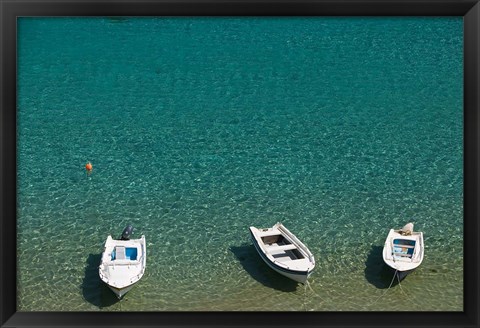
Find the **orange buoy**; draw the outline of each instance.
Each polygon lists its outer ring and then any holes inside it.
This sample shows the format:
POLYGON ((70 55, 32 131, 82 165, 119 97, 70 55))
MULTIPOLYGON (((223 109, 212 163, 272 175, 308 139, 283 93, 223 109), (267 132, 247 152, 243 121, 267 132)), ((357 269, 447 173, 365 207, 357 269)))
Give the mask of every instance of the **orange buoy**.
POLYGON ((89 161, 85 166, 85 167, 88 172, 92 171, 93 167, 91 163, 89 161))

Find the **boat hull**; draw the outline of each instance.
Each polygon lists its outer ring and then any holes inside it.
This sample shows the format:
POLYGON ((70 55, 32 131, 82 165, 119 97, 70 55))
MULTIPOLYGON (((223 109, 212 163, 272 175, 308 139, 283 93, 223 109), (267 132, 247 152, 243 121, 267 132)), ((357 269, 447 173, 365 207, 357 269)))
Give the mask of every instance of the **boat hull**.
POLYGON ((119 299, 121 299, 126 293, 132 289, 135 284, 133 284, 131 285, 123 288, 119 288, 121 289, 108 285, 107 285, 113 292, 117 297, 119 299))
POLYGON ((396 275, 399 281, 401 281, 408 275, 414 271, 416 269, 410 269, 412 270, 400 271, 396 270, 396 275))
POLYGON ((115 240, 108 236, 105 247, 99 267, 99 277, 120 300, 127 292, 131 290, 134 286, 143 276, 146 265, 146 248, 145 235, 139 239, 125 240, 115 240))
POLYGON ((415 269, 405 270, 402 271, 389 266, 389 268, 392 274, 395 274, 395 276, 399 282, 406 278, 407 276, 415 271, 415 269))
POLYGON ((253 243, 258 253, 264 262, 272 269, 278 273, 288 278, 303 284, 305 284, 312 271, 301 271, 289 270, 281 267, 269 260, 260 248, 255 238, 251 232, 250 232, 253 243))

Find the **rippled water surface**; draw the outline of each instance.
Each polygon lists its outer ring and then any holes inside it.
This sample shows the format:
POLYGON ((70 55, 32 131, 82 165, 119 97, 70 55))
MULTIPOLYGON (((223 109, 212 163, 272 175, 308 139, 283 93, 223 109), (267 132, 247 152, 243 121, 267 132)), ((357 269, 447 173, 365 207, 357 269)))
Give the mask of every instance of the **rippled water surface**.
POLYGON ((463 22, 461 18, 314 18, 181 18, 19 18, 18 49, 18 310, 24 311, 198 311, 248 310, 303 311, 463 310, 463 22), (295 283, 270 270, 257 254, 249 239, 248 226, 267 227, 281 220, 315 254, 317 265, 307 287, 295 283), (99 279, 97 270, 106 236, 118 237, 129 222, 147 239, 147 269, 144 277, 120 302, 99 279), (392 275, 380 256, 389 228, 399 228, 411 220, 425 234, 425 260, 415 272, 388 290, 392 275), (94 172, 87 176, 84 166, 90 160, 94 172))

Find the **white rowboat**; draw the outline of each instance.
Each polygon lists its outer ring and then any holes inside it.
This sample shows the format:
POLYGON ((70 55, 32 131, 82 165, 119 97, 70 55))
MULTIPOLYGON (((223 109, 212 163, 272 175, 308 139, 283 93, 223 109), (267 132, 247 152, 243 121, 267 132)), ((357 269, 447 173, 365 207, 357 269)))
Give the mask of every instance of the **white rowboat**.
POLYGON ((259 229, 254 227, 250 227, 251 237, 254 245, 262 259, 274 270, 283 275, 293 280, 301 283, 305 283, 315 267, 315 261, 314 257, 307 247, 292 233, 280 223, 276 223, 272 228, 259 229))
POLYGON ((423 232, 413 232, 413 223, 409 223, 399 230, 390 229, 383 250, 383 258, 385 263, 390 267, 395 270, 400 280, 415 269, 422 263, 424 255, 424 247, 423 232))

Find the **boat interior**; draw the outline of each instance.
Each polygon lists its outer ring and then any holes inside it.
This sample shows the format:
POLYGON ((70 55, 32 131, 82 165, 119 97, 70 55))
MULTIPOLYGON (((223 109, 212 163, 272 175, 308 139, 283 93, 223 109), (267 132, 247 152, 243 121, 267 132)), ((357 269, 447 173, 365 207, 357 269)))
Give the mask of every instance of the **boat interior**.
POLYGON ((289 240, 279 233, 278 235, 272 235, 261 237, 263 242, 266 247, 267 252, 272 255, 273 258, 279 262, 286 261, 296 260, 305 258, 302 253, 298 250, 296 246, 292 244, 289 240))
POLYGON ((415 240, 398 239, 394 239, 393 242, 393 256, 412 258, 416 242, 415 240))
POLYGON ((114 250, 112 251, 111 258, 112 261, 117 260, 129 260, 133 261, 137 259, 137 256, 138 252, 136 247, 115 246, 114 250))

